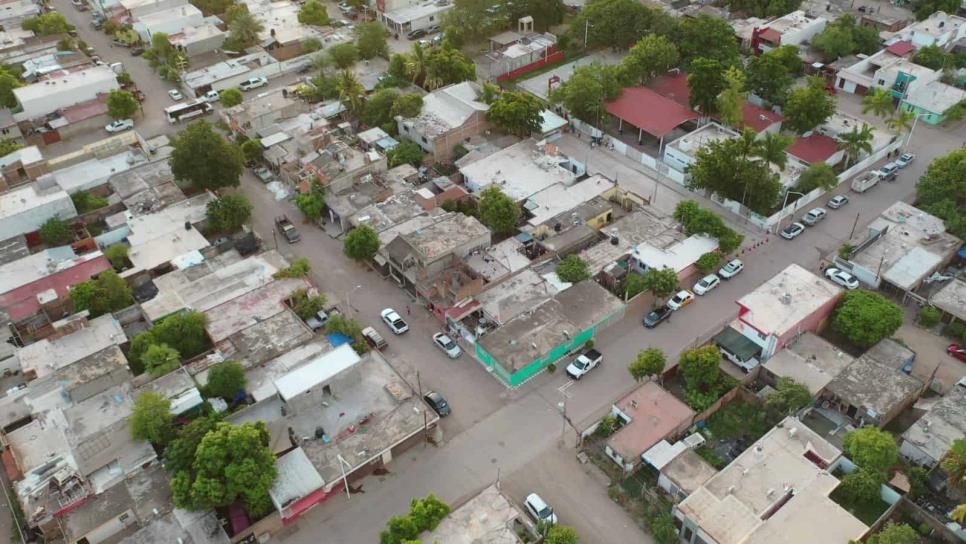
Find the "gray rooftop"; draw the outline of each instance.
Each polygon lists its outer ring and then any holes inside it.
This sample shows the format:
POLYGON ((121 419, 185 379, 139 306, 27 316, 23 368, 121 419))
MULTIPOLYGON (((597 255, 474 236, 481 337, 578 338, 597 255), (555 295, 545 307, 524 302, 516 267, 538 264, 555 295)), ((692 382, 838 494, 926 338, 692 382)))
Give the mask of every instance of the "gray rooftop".
POLYGON ((426 262, 430 262, 442 256, 448 255, 468 243, 480 237, 486 237, 489 246, 490 231, 477 218, 459 213, 450 213, 432 225, 406 234, 401 237, 418 256, 426 262))
POLYGON ((911 398, 919 393, 924 385, 916 378, 901 372, 898 365, 894 366, 884 364, 865 353, 841 371, 827 386, 827 391, 856 407, 874 411, 880 419, 911 398))
POLYGON ((580 256, 587 262, 592 275, 628 254, 635 247, 642 243, 646 242, 656 247, 666 248, 687 238, 678 228, 676 222, 671 218, 662 215, 652 208, 645 207, 615 221, 602 230, 610 237, 616 237, 619 242, 615 245, 605 240, 580 252, 580 256))
POLYGON ((966 435, 966 388, 954 387, 902 435, 902 439, 915 445, 935 461, 940 460, 949 449, 952 442, 966 435))
POLYGON ((324 483, 318 472, 300 447, 295 449, 277 458, 276 463, 278 474, 269 491, 273 503, 279 512, 288 506, 322 487, 324 483))
POLYGON ((313 333, 307 326, 293 311, 286 309, 274 315, 240 331, 229 338, 231 347, 221 345, 217 346, 225 352, 226 356, 240 361, 247 368, 259 365, 288 351, 292 348, 308 341, 313 337, 313 333))
POLYGON ((449 544, 515 544, 522 542, 515 531, 515 521, 524 519, 524 515, 495 485, 491 485, 461 505, 452 510, 439 524, 436 529, 424 535, 420 535, 420 542, 437 542, 449 544))
POLYGON ((556 287, 531 269, 525 269, 519 273, 493 285, 475 297, 479 301, 487 315, 500 323, 504 323, 552 298, 557 292, 556 287))
POLYGON ((666 476, 684 491, 685 495, 689 494, 703 485, 718 471, 692 449, 686 448, 669 462, 661 471, 666 476))
POLYGON ((930 297, 930 303, 941 310, 950 314, 962 321, 966 321, 966 281, 956 278, 951 281, 930 297))
POLYGON ((805 332, 792 343, 772 356, 765 364, 766 369, 779 377, 789 378, 802 385, 806 386, 813 395, 817 394, 821 390, 846 367, 853 362, 854 358, 819 336, 811 332, 805 332))
POLYGON ((174 176, 171 172, 170 163, 166 160, 157 160, 133 168, 110 177, 107 181, 133 214, 142 214, 162 208, 185 199, 185 195, 174 182, 174 176))

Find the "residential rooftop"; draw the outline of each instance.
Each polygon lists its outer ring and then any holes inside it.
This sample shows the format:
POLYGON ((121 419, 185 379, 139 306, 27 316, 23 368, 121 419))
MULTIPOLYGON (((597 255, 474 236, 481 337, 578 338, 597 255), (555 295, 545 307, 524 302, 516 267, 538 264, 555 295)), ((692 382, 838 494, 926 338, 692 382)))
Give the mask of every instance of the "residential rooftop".
POLYGON ((592 275, 605 269, 632 251, 635 247, 645 243, 657 248, 666 249, 682 241, 686 238, 672 218, 660 214, 652 207, 643 207, 617 220, 601 230, 611 239, 582 250, 579 255, 586 262, 592 275), (612 243, 613 238, 617 240, 616 244, 612 243))
POLYGON ((532 227, 542 225, 559 214, 570 210, 596 197, 604 194, 616 188, 618 184, 598 173, 579 182, 568 185, 561 183, 554 184, 530 196, 524 201, 523 206, 532 216, 526 222, 532 227))
POLYGON ((13 89, 14 95, 20 104, 31 101, 40 100, 54 93, 69 93, 85 87, 96 81, 116 82, 116 74, 107 66, 92 66, 82 70, 71 72, 63 72, 55 77, 13 89))
POLYGON ((324 483, 321 477, 305 453, 301 448, 296 448, 276 459, 277 476, 269 491, 270 498, 276 509, 281 512, 287 507, 317 490, 323 487, 324 483))
POLYGON ((159 160, 135 166, 125 171, 112 175, 108 181, 114 191, 124 203, 128 212, 134 215, 143 215, 169 206, 186 198, 184 194, 174 182, 174 176, 167 160, 159 160))
POLYGON ((952 443, 966 435, 966 388, 960 387, 954 387, 944 396, 925 414, 903 433, 902 437, 904 441, 909 442, 925 453, 933 460, 937 461, 943 458, 949 450, 952 443))
POLYGON ((525 515, 494 485, 490 485, 465 503, 453 509, 439 524, 434 530, 425 535, 420 535, 420 541, 452 544, 517 544, 521 542, 515 530, 515 520, 523 519, 525 515))
POLYGON ((929 302, 934 306, 945 312, 949 313, 962 321, 966 321, 966 281, 956 278, 942 287, 930 297, 929 302))
POLYGON ((938 81, 934 81, 921 85, 913 85, 903 100, 908 103, 938 114, 945 114, 947 110, 966 99, 966 91, 957 87, 938 81))
POLYGON ((795 341, 776 353, 765 362, 764 368, 779 377, 789 378, 807 387, 813 396, 819 392, 846 367, 853 362, 854 358, 821 337, 811 332, 805 332, 795 341))
POLYGON ((796 264, 791 264, 754 290, 740 298, 737 302, 739 306, 739 319, 766 334, 782 334, 816 311, 841 295, 842 289, 796 264))
POLYGON ((68 165, 44 175, 52 178, 65 191, 69 194, 92 189, 106 184, 111 177, 117 174, 128 170, 141 163, 147 162, 147 156, 139 150, 133 149, 101 157, 95 157, 68 165))
POLYGON ((607 440, 607 446, 619 455, 626 462, 636 464, 642 454, 660 441, 690 425, 695 413, 685 404, 655 382, 649 380, 616 402, 614 406, 631 420, 607 440))
POLYGON ((46 338, 21 348, 17 354, 23 373, 42 378, 85 358, 100 352, 110 347, 126 343, 128 339, 121 326, 112 314, 106 314, 86 322, 81 328, 69 334, 50 339, 46 338))
POLYGON ((686 495, 688 495, 701 487, 712 477, 717 474, 717 470, 691 448, 685 448, 660 471, 669 479, 686 495))
POLYGON ((512 237, 483 249, 479 252, 475 252, 466 258, 465 261, 468 267, 487 282, 494 283, 503 278, 521 271, 530 266, 530 261, 523 253, 523 243, 515 237, 512 237))
POLYGON ((812 17, 802 10, 798 10, 780 17, 766 24, 765 27, 773 30, 782 34, 792 31, 800 30, 815 23, 815 22, 823 18, 817 17, 812 17))
POLYGON ((29 318, 41 310, 43 304, 66 299, 69 295, 69 287, 85 281, 102 272, 113 267, 99 250, 79 256, 68 246, 47 249, 14 262, 0 266, 0 308, 10 320, 17 321, 24 318, 29 318))
POLYGON ((141 391, 152 391, 161 395, 171 401, 171 410, 173 414, 179 415, 202 403, 203 399, 194 381, 185 368, 182 367, 174 371, 170 372, 143 385, 137 394, 141 391))
POLYGON ((525 269, 483 291, 475 297, 489 317, 500 323, 504 323, 552 298, 558 291, 556 287, 532 269, 525 269))
POLYGON ((733 130, 713 122, 705 124, 693 131, 678 138, 667 144, 667 146, 677 150, 689 156, 694 157, 700 149, 715 142, 719 142, 738 137, 740 135, 733 130))
POLYGON ((293 291, 302 288, 307 289, 312 286, 305 280, 300 278, 286 278, 276 280, 249 291, 244 294, 206 311, 208 321, 206 328, 212 341, 217 343, 249 327, 278 314, 286 309, 284 302, 293 291))
POLYGON ((78 214, 68 194, 55 184, 50 183, 46 184, 32 183, 0 194, 0 241, 22 234, 36 231, 51 217, 58 216, 62 219, 69 220, 78 214))
POLYGON ((128 257, 137 270, 151 270, 159 266, 170 262, 180 256, 197 251, 209 246, 208 241, 196 228, 185 228, 185 223, 198 224, 206 218, 207 203, 216 197, 206 192, 153 213, 133 217, 128 221, 129 231, 127 238, 131 247, 128 257))
POLYGON ((403 119, 402 124, 411 124, 419 134, 429 137, 434 137, 444 134, 463 125, 474 113, 487 111, 489 106, 479 100, 480 90, 479 85, 473 82, 462 82, 438 89, 424 96, 421 112, 415 119, 403 119))
MULTIPOLYGON (((392 195, 383 201, 371 204, 361 209, 349 217, 350 224, 354 226, 368 225, 379 233, 426 213, 416 200, 415 193, 409 189, 392 195)), ((443 213, 440 210, 437 214, 443 213)))
POLYGON ((319 358, 325 353, 332 349, 330 342, 323 337, 317 337, 310 342, 297 346, 270 360, 247 370, 246 375, 248 384, 246 388, 257 403, 279 394, 274 382, 297 368, 319 358))
POLYGON ((553 144, 547 144, 542 148, 536 146, 534 140, 526 140, 501 150, 485 158, 459 168, 466 182, 467 189, 477 194, 493 184, 500 187, 504 193, 519 202, 555 184, 572 185, 576 180, 577 174, 570 169, 570 162, 567 157, 559 154, 553 144))
POLYGON ((488 243, 490 232, 477 218, 459 213, 450 213, 431 225, 400 236, 418 256, 429 263, 442 255, 447 255, 475 239, 486 236, 488 243))
POLYGON ((864 535, 868 527, 830 499, 829 495, 840 483, 827 469, 840 458, 841 452, 794 417, 788 417, 681 502, 677 508, 719 544, 762 544, 780 542, 787 544, 811 544, 815 542, 846 542, 864 535))
POLYGON ((705 235, 693 235, 667 248, 656 247, 648 243, 643 243, 634 248, 632 254, 635 259, 647 267, 656 269, 669 268, 679 273, 695 263, 703 254, 716 251, 718 247, 718 239, 705 235))
MULTIPOLYGON (((827 384, 827 392, 857 408, 864 409, 880 418, 892 413, 898 407, 907 402, 909 398, 918 395, 924 384, 918 379, 901 371, 899 363, 882 358, 873 348, 855 360, 827 384)), ((861 417, 862 411, 856 417, 861 417)), ((883 342, 892 342, 887 339, 883 342)))

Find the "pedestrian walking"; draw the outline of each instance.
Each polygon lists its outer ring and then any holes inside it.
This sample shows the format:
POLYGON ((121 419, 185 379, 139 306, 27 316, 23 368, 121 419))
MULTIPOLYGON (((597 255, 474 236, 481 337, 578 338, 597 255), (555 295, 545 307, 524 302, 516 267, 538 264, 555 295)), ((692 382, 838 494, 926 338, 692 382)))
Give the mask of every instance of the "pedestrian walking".
POLYGON ((411 315, 410 305, 407 304, 406 307, 406 311, 407 315, 411 315))

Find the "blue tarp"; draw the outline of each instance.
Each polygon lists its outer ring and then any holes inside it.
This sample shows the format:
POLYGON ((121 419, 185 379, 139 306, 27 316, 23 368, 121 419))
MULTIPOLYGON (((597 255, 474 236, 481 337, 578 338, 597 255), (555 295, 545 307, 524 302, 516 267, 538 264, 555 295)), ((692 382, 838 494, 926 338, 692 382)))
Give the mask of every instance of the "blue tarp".
POLYGON ((961 259, 962 258, 966 259, 966 245, 965 245, 959 250, 958 255, 961 259))
POLYGON ((353 339, 341 333, 331 333, 326 335, 327 338, 330 342, 333 347, 337 347, 343 344, 351 343, 353 339))

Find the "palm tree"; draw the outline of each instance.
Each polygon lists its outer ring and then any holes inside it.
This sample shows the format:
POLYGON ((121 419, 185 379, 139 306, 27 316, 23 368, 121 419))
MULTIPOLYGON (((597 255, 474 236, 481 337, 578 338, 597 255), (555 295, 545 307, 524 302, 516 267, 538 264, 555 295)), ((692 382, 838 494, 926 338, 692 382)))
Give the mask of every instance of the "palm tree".
POLYGON ((884 88, 876 88, 872 93, 865 96, 862 103, 861 112, 864 114, 870 112, 879 117, 885 117, 892 113, 895 107, 894 99, 890 91, 884 88))
POLYGON ((361 110, 364 103, 364 96, 365 92, 364 88, 355 75, 350 70, 346 69, 339 72, 337 76, 336 87, 339 93, 339 97, 351 114, 358 114, 361 110))
POLYGON ((749 129, 745 129, 738 138, 736 138, 738 149, 738 154, 743 158, 751 156, 757 156, 760 145, 760 143, 757 139, 757 133, 749 129))
POLYGON ((231 40, 245 48, 247 48, 259 42, 259 35, 264 29, 262 23, 252 15, 246 12, 237 15, 229 27, 231 40))
POLYGON ((846 163, 846 167, 861 155, 861 152, 872 153, 872 146, 873 132, 871 127, 867 124, 863 123, 861 130, 857 127, 853 127, 852 131, 848 133, 839 135, 840 142, 839 147, 846 150, 847 158, 846 163))
POLYGON ((769 163, 774 165, 780 170, 784 169, 787 162, 786 148, 793 142, 793 138, 779 133, 774 133, 768 132, 759 141, 755 155, 769 163))
POLYGON ((915 114, 908 110, 900 109, 886 122, 888 127, 893 130, 899 135, 909 130, 915 118, 915 114))
POLYGON ((426 58, 425 49, 417 42, 413 44, 411 53, 407 55, 406 69, 414 84, 419 85, 425 77, 426 69, 426 58))

